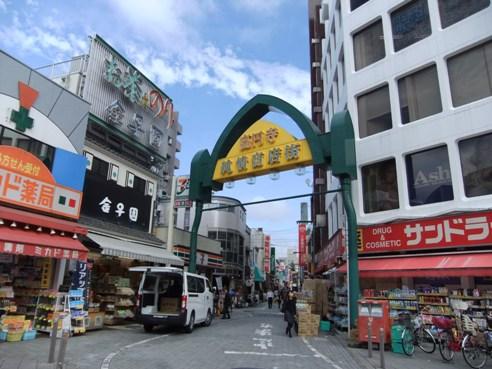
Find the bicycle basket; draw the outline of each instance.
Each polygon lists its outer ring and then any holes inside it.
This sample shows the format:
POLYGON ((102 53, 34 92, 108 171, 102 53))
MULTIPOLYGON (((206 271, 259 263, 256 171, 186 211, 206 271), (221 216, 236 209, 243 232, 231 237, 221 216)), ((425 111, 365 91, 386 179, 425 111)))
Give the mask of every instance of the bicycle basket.
POLYGON ((472 321, 472 320, 469 316, 465 315, 462 315, 462 328, 464 332, 467 332, 473 335, 474 336, 476 336, 477 332, 478 324, 472 321))
POLYGON ((450 329, 454 327, 455 323, 453 319, 445 317, 441 317, 437 316, 432 318, 432 324, 436 326, 437 328, 442 329, 450 329))

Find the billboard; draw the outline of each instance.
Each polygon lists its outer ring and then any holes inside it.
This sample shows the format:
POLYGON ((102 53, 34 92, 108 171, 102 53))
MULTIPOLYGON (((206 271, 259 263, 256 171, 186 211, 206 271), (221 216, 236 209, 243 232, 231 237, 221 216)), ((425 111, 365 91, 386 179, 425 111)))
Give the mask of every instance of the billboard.
POLYGON ((271 239, 269 235, 265 235, 264 250, 264 269, 265 273, 269 273, 270 271, 270 243, 271 239))

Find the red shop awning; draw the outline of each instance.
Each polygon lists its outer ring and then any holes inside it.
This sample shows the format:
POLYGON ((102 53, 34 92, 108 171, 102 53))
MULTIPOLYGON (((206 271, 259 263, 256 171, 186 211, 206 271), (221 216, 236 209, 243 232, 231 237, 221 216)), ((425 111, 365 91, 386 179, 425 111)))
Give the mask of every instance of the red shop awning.
POLYGON ((47 257, 61 259, 74 259, 83 261, 87 260, 88 250, 76 239, 74 239, 70 236, 62 236, 57 234, 53 235, 33 230, 25 230, 17 228, 11 228, 5 225, 0 227, 0 253, 5 253, 17 255, 24 255, 40 257, 47 257))
MULTIPOLYGON (((419 276, 432 277, 467 276, 492 276, 492 253, 475 253, 471 254, 440 255, 424 256, 380 258, 359 259, 359 275, 363 278, 411 277, 421 277, 419 276)), ((347 263, 337 270, 346 273, 347 269, 347 263)))

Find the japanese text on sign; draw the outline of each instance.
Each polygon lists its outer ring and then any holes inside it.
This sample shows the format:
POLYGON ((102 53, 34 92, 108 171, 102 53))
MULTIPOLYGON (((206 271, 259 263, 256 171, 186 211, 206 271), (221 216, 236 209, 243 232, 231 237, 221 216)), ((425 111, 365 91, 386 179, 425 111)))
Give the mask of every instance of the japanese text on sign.
MULTIPOLYGON (((125 206, 122 202, 118 202, 115 206, 114 211, 112 208, 112 202, 107 195, 99 203, 100 208, 103 213, 109 214, 113 211, 117 216, 119 218, 123 216, 126 212, 125 210, 125 206)), ((138 208, 134 207, 130 207, 128 210, 128 217, 131 222, 138 222, 138 208)))
POLYGON ((379 226, 363 228, 359 230, 361 232, 359 250, 362 252, 379 252, 437 248, 471 246, 478 246, 492 243, 492 212, 484 212, 451 217, 441 218, 379 226))
POLYGON ((78 250, 65 249, 53 247, 47 247, 43 246, 19 243, 4 242, 0 242, 0 253, 4 253, 18 255, 24 255, 40 257, 46 257, 51 258, 64 259, 85 260, 87 257, 87 252, 83 252, 78 250))

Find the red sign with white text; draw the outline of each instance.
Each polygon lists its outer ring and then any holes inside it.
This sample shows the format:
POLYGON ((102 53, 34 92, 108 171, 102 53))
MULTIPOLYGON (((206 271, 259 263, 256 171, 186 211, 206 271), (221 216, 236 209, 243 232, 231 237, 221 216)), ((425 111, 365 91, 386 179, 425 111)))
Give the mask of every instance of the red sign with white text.
POLYGON ((339 230, 329 241, 327 247, 325 247, 315 255, 315 261, 318 269, 327 268, 334 266, 336 262, 337 257, 341 257, 345 252, 345 241, 344 236, 342 230, 339 230))
POLYGON ((299 266, 303 266, 305 265, 306 255, 306 224, 304 224, 300 223, 298 227, 298 248, 299 262, 299 266))
POLYGON ((271 239, 269 235, 265 235, 265 243, 264 250, 265 254, 264 261, 264 267, 265 273, 269 273, 270 271, 270 241, 271 239))
POLYGON ((492 212, 481 212, 457 215, 399 223, 389 224, 359 228, 359 236, 358 245, 360 253, 373 253, 428 249, 441 249, 455 247, 468 247, 488 245, 492 245, 492 212))
POLYGON ((45 257, 61 259, 71 259, 84 261, 87 260, 87 251, 73 250, 69 249, 65 249, 53 247, 40 246, 29 244, 18 243, 10 242, 0 242, 0 253, 12 254, 17 255, 24 255, 40 257, 45 257))

